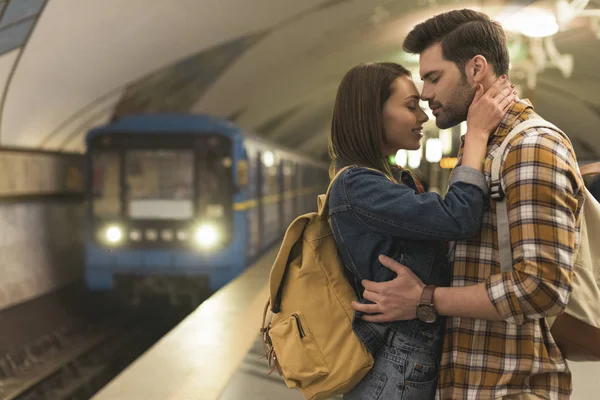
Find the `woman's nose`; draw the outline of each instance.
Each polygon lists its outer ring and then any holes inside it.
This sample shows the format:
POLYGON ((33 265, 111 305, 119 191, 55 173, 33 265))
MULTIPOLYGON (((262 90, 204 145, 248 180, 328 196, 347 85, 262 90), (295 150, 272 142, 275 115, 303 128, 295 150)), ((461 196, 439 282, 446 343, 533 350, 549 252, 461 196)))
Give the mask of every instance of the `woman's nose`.
POLYGON ((420 108, 419 122, 424 123, 428 121, 429 120, 429 116, 421 109, 420 108))

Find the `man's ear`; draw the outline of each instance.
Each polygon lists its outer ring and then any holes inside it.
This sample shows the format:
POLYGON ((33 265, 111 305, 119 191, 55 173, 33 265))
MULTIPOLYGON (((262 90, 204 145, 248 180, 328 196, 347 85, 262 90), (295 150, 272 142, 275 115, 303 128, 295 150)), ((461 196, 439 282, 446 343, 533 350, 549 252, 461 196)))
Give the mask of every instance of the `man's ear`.
POLYGON ((479 84, 484 82, 490 71, 490 66, 487 61, 485 57, 481 55, 476 55, 465 65, 465 69, 467 80, 471 81, 475 84, 479 84))

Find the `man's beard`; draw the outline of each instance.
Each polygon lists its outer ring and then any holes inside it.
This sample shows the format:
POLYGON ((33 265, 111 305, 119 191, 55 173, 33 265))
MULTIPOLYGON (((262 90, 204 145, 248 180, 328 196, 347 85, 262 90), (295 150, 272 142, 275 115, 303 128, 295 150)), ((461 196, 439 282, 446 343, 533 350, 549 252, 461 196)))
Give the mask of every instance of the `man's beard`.
POLYGON ((475 94, 475 89, 468 86, 467 82, 461 82, 456 86, 451 95, 448 103, 442 107, 441 112, 436 119, 436 124, 439 129, 447 129, 459 124, 467 119, 468 111, 475 94))

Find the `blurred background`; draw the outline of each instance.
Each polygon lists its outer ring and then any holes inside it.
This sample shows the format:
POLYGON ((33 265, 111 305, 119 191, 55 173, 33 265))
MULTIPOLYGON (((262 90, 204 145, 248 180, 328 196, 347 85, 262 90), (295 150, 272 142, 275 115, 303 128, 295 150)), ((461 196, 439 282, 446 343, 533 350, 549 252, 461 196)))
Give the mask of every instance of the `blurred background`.
MULTIPOLYGON (((479 9, 502 23, 507 32, 511 59, 510 76, 521 98, 529 98, 541 115, 561 128, 571 137, 580 165, 600 160, 600 0, 126 0, 0 0, 0 338, 0 398, 88 398, 151 346, 264 255, 279 241, 293 217, 316 208, 315 198, 327 186, 327 139, 336 89, 344 73, 358 62, 395 61, 410 69, 419 89, 418 57, 401 51, 402 40, 413 26, 438 13, 460 8, 479 9)), ((425 125, 422 149, 412 152, 400 151, 389 162, 414 170, 429 190, 444 194, 465 125, 439 131, 425 102, 420 104, 432 119, 425 125)), ((595 364, 575 365, 576 399, 595 399, 600 371, 595 364)), ((204 329, 220 329, 225 324, 215 313, 204 329)), ((585 179, 598 196, 598 180, 585 179)), ((251 299, 236 298, 236 304, 252 304, 251 299)), ((253 375, 239 372, 241 381, 253 375)), ((255 281, 266 285, 265 274, 255 281)))

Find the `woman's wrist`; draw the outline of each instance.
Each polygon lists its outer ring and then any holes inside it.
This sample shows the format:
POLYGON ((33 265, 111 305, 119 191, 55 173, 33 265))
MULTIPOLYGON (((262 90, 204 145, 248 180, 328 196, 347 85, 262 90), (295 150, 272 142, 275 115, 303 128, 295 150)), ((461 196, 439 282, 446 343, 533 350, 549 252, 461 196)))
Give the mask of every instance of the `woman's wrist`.
POLYGON ((485 142, 487 145, 487 142, 490 136, 490 133, 484 130, 478 129, 467 129, 467 131, 465 135, 465 141, 476 142, 485 142))
POLYGON ((469 166, 478 170, 479 171, 483 171, 483 163, 487 150, 487 139, 486 139, 480 135, 473 135, 475 136, 465 137, 465 146, 464 148, 462 165, 469 166))

